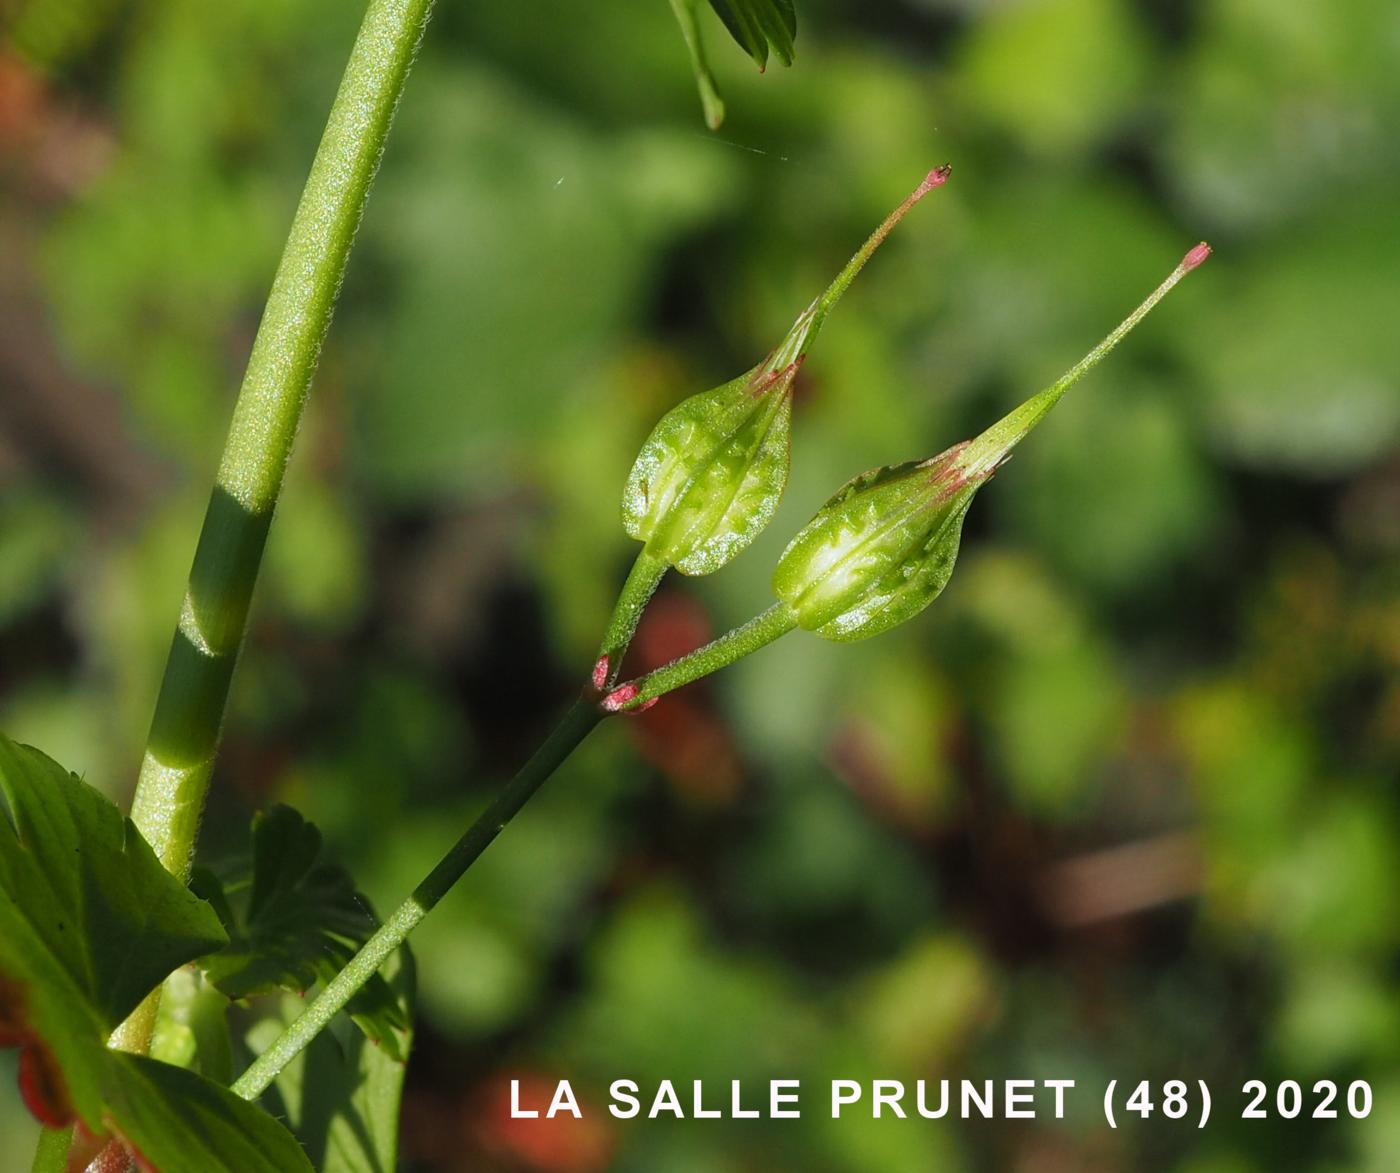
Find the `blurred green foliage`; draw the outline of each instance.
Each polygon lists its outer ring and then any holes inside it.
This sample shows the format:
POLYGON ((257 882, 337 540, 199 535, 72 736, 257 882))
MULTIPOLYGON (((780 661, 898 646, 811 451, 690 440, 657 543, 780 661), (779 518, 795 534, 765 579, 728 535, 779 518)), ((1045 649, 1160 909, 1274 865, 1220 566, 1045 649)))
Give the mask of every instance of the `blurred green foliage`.
MULTIPOLYGON (((683 396, 745 370, 928 167, 951 160, 954 179, 901 227, 842 304, 797 385, 791 486, 775 524, 721 576, 667 585, 636 646, 640 667, 668 658, 765 606, 776 553, 834 487, 862 468, 939 452, 1059 375, 1202 236, 1217 255, 1060 407, 980 498, 952 584, 933 609, 895 636, 843 648, 797 634, 587 746, 414 939, 422 994, 403 1157, 409 1169, 978 1169, 1389 1170, 1400 1166, 1400 917, 1400 334, 1397 330, 1400 56, 1391 0, 897 0, 802 3, 796 65, 762 75, 702 12, 730 117, 718 137, 702 130, 684 47, 667 4, 441 5, 391 138, 278 516, 203 836, 210 855, 239 847, 250 807, 293 802, 381 907, 405 892, 523 755, 582 676, 630 553, 617 516, 623 477, 654 419, 683 396), (517 1075, 572 1078, 595 1106, 610 1079, 844 1077, 1206 1078, 1230 1102, 1245 1079, 1371 1079, 1377 1108, 1366 1122, 1215 1120, 1201 1133, 1157 1120, 1110 1133, 1092 1110, 1061 1121, 756 1123, 508 1122, 500 1090, 517 1075)), ((226 419, 277 254, 359 13, 332 0, 21 0, 0 53, 0 495, 0 727, 127 798, 226 419)), ((0 1093, 0 1165, 21 1167, 32 1135, 11 1092, 0 1093)))

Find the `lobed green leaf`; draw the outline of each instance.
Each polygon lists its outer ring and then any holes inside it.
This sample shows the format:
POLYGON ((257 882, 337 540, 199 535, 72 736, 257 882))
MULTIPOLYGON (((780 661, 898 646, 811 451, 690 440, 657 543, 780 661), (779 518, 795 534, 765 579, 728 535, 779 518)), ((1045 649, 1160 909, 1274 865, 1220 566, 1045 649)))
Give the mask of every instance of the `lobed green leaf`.
POLYGON ((792 0, 710 0, 711 5, 736 41, 755 61, 761 69, 766 66, 770 49, 785 66, 790 66, 794 58, 794 41, 796 34, 796 14, 792 0))
POLYGON ((239 1173, 308 1173, 311 1168, 295 1139, 273 1118, 205 1077, 162 1062, 113 1051, 105 1045, 112 1030, 169 972, 227 940, 214 911, 162 868, 147 843, 109 800, 44 754, 0 736, 0 936, 0 1040, 26 1048, 29 1105, 51 1125, 80 1120, 95 1137, 116 1136, 153 1169, 239 1173))
POLYGON ((294 1136, 267 1112, 195 1072, 152 1059, 109 1051, 106 1095, 112 1130, 152 1168, 167 1173, 197 1170, 201 1173, 311 1173, 313 1167, 294 1136))
MULTIPOLYGON (((279 805, 253 818, 251 860, 237 862, 219 872, 197 868, 191 885, 215 907, 229 935, 226 947, 199 960, 207 978, 228 998, 240 1000, 281 989, 301 993, 316 982, 331 980, 379 926, 378 919, 345 870, 320 861, 322 839, 319 830, 291 808, 279 805)), ((409 1022, 384 978, 376 974, 353 998, 346 1010, 368 1036, 396 1058, 403 1059, 409 1022)))

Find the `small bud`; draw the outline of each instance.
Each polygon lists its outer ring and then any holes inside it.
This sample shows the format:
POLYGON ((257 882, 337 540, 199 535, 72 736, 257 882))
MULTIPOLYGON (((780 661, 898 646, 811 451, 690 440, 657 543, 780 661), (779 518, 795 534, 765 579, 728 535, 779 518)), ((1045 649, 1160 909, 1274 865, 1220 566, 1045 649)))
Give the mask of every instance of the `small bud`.
POLYGON ((603 712, 611 714, 626 710, 628 715, 637 715, 646 711, 656 704, 659 698, 652 697, 629 709, 627 706, 635 699, 639 691, 639 686, 634 682, 629 682, 613 690, 600 701, 599 705, 603 712))
POLYGON ((946 181, 948 168, 937 168, 877 229, 833 282, 798 318, 781 344, 763 363, 728 383, 686 399, 662 418, 646 441, 629 475, 622 501, 624 526, 628 535, 645 543, 650 553, 688 575, 714 572, 753 541, 773 516, 786 484, 790 450, 791 391, 794 378, 827 314, 891 229, 926 193, 946 181))
POLYGON ((604 712, 615 712, 619 711, 635 698, 639 690, 637 685, 632 681, 615 689, 603 698, 599 705, 604 712))
POLYGON ((958 445, 928 460, 873 470, 847 483, 793 540, 781 556, 773 577, 774 592, 792 609, 800 626, 831 640, 854 641, 882 632, 915 615, 937 597, 949 580, 958 554, 963 520, 977 490, 1007 461, 1013 449, 1077 380, 1101 360, 1184 275, 1206 258, 1208 246, 1193 248, 1163 284, 1109 336, 1057 382, 1030 399, 974 439, 958 445))

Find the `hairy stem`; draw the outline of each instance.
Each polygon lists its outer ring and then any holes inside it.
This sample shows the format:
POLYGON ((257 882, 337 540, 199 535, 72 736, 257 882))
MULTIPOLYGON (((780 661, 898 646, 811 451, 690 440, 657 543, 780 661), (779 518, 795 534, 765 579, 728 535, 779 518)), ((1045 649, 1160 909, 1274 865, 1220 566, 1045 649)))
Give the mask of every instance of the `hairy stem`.
MULTIPOLYGON (((183 878, 188 872, 221 729, 225 704, 266 539, 291 447, 355 234, 392 118, 431 9, 431 0, 370 0, 294 219, 255 340, 199 541, 160 691, 133 802, 132 818, 167 870, 183 878)), ((157 996, 152 994, 114 1034, 113 1045, 143 1053, 149 1044, 157 996)))
POLYGON ((1179 282, 1208 258, 1211 250, 1203 241, 1189 251, 1170 274, 1135 310, 1086 355, 1053 384, 1033 396, 967 444, 957 458, 958 469, 964 477, 975 477, 990 473, 1007 458, 1011 451, 1039 422, 1080 378, 1091 370, 1130 333, 1179 282))
POLYGON ((871 257, 898 223, 923 197, 946 182, 951 172, 950 165, 944 165, 929 172, 917 188, 885 218, 826 289, 803 312, 769 361, 771 369, 780 370, 801 360, 808 346, 818 333, 826 317, 871 257))
POLYGON ((702 647, 610 692, 602 701, 604 711, 636 711, 663 695, 727 666, 759 649, 795 628, 797 624, 796 614, 786 602, 780 601, 748 622, 702 647))
POLYGON ((620 592, 601 644, 592 682, 599 689, 612 688, 619 676, 623 660, 646 606, 669 567, 666 561, 653 555, 644 547, 639 554, 620 592))
POLYGON ((314 1000, 232 1086, 232 1091, 248 1100, 256 1099, 285 1067, 319 1034, 447 893, 529 799, 606 715, 589 699, 578 700, 547 739, 404 902, 314 1000))
POLYGON ((72 1126, 61 1129, 44 1129, 41 1133, 31 1167, 31 1173, 64 1173, 66 1166, 73 1130, 72 1126))
MULTIPOLYGON (((232 1091, 248 1100, 257 1099, 276 1077, 334 1018, 456 883, 506 825, 608 713, 635 707, 740 659, 796 627, 796 615, 786 603, 780 601, 755 618, 700 649, 609 693, 599 705, 588 692, 578 700, 542 745, 411 894, 302 1013, 232 1086, 232 1091)), ((665 566, 653 567, 642 554, 623 592, 624 600, 630 593, 640 596, 635 609, 638 616, 665 566)), ((637 625, 633 615, 628 633, 637 625)))

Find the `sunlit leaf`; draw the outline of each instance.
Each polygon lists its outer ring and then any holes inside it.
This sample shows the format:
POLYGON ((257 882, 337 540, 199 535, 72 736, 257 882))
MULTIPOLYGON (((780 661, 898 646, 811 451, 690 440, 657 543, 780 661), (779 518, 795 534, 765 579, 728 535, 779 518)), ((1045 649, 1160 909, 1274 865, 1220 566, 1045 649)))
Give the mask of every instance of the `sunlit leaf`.
POLYGON ((18 954, 23 940, 26 954, 47 953, 76 983, 105 1026, 114 1028, 173 968, 223 943, 224 934, 213 911, 164 870, 136 829, 109 800, 36 749, 16 744, 0 734, 0 785, 8 805, 9 827, 0 829, 0 884, 11 902, 0 904, 6 927, 0 957, 18 954))
POLYGON ((162 1062, 112 1051, 105 1045, 110 1032, 172 970, 226 939, 214 912, 161 867, 149 846, 109 800, 40 752, 0 736, 0 787, 5 797, 0 824, 0 1041, 24 1047, 20 1082, 31 1111, 54 1127, 80 1120, 94 1136, 115 1135, 131 1147, 154 1169, 241 1173, 296 1173, 311 1169, 295 1139, 269 1115, 202 1076, 162 1062))
POLYGON ((313 1169, 296 1140, 281 1123, 260 1108, 194 1072, 151 1059, 112 1052, 106 1093, 114 1131, 154 1169, 167 1173, 196 1169, 203 1173, 308 1173, 313 1169))

